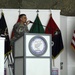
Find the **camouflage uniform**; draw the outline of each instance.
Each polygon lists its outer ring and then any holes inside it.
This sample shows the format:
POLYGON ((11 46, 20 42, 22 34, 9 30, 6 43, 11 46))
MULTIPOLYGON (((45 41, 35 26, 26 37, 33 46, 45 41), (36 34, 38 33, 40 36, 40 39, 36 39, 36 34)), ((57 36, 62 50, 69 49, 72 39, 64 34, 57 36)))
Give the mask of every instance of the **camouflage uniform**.
POLYGON ((23 25, 19 23, 18 23, 14 25, 13 29, 14 33, 14 37, 18 38, 19 37, 23 35, 24 33, 28 33, 28 28, 25 24, 23 25))
POLYGON ((22 24, 18 22, 18 23, 15 24, 13 28, 13 31, 14 35, 12 39, 11 40, 11 45, 13 48, 14 41, 20 37, 25 33, 28 33, 29 32, 28 29, 27 25, 23 24, 22 26, 22 24))

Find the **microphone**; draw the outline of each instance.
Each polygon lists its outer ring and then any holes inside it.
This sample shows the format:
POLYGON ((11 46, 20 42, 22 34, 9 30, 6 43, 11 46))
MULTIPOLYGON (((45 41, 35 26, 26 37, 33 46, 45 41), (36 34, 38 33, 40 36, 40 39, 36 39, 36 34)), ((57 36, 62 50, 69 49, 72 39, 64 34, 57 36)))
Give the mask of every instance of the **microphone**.
POLYGON ((31 20, 28 20, 26 23, 27 26, 28 24, 33 23, 31 20))
POLYGON ((31 20, 30 23, 33 23, 31 20))

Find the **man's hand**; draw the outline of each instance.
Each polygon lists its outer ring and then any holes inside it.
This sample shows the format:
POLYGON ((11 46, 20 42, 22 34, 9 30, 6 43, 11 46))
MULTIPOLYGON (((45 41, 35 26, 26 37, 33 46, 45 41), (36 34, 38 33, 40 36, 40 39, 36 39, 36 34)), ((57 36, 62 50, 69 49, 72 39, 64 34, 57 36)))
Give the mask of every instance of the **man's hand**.
POLYGON ((26 23, 26 25, 31 24, 29 23, 34 23, 32 21, 28 20, 26 23))

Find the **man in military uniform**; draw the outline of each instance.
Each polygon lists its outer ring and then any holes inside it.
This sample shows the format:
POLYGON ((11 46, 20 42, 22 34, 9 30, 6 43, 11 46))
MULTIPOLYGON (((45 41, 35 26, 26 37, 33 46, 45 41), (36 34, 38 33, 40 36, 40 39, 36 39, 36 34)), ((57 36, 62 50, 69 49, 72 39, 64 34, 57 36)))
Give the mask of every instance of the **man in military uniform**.
POLYGON ((26 20, 28 19, 27 18, 25 14, 20 14, 19 17, 19 22, 16 23, 13 27, 13 34, 14 34, 12 38, 11 39, 11 45, 13 49, 13 47, 14 41, 20 37, 25 33, 28 33, 29 32, 28 29, 27 25, 31 22, 26 20))
MULTIPOLYGON (((28 29, 27 25, 32 21, 27 21, 27 18, 25 14, 20 14, 19 17, 19 22, 17 22, 13 27, 13 31, 12 29, 13 35, 13 37, 11 37, 11 46, 13 57, 14 55, 14 50, 13 47, 14 49, 14 44, 15 40, 22 36, 23 36, 24 33, 28 33, 29 32, 28 29)), ((13 64, 12 65, 13 67, 13 64)))

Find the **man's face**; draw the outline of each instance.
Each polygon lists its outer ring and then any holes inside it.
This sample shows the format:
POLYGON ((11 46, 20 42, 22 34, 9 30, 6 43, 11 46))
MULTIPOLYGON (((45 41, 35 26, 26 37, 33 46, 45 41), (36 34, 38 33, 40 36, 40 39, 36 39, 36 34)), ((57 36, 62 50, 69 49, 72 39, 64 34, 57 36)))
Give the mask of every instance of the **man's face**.
POLYGON ((27 17, 26 16, 22 16, 21 18, 21 22, 26 23, 27 19, 27 17))

